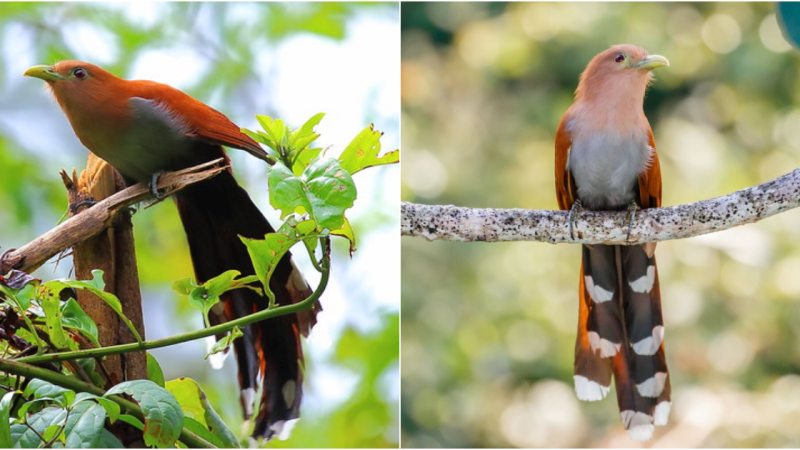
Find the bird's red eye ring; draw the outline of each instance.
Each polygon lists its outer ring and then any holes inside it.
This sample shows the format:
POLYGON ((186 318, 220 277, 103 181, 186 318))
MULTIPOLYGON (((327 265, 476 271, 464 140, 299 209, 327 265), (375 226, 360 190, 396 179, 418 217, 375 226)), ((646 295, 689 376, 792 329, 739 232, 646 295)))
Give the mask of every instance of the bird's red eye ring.
POLYGON ((619 54, 615 57, 614 61, 617 63, 620 63, 624 61, 625 60, 625 56, 621 54, 619 54))
POLYGON ((85 69, 81 68, 78 68, 74 69, 73 74, 77 79, 84 79, 87 75, 87 73, 85 69))

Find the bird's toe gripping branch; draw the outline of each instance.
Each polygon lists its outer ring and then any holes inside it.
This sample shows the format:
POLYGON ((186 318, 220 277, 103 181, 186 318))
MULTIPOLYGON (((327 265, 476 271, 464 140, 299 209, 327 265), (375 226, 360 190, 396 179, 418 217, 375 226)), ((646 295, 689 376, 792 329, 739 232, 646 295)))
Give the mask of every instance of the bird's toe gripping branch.
POLYGON ((633 223, 635 219, 636 212, 642 209, 639 206, 635 201, 636 200, 631 200, 627 207, 628 214, 627 215, 627 224, 628 224, 626 237, 626 241, 629 240, 632 228, 633 223))
POLYGON ((577 222, 579 214, 584 210, 581 200, 575 200, 570 210, 568 217, 568 227, 569 225, 570 238, 574 240, 575 239, 573 231, 574 224, 577 222))

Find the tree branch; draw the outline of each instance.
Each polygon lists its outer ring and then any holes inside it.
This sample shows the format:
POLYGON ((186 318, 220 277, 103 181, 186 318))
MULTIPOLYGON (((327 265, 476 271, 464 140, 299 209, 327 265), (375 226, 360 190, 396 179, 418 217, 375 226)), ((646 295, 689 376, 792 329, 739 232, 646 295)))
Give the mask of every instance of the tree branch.
MULTIPOLYGON (((52 257, 73 246, 97 235, 109 226, 119 211, 151 196, 149 183, 141 182, 111 196, 63 222, 59 225, 20 248, 6 253, 0 260, 0 275, 14 269, 30 273, 52 257)), ((178 171, 165 173, 158 178, 157 187, 165 197, 171 195, 189 185, 215 176, 227 168, 217 165, 224 160, 220 159, 178 171)), ((62 172, 62 178, 67 176, 62 172)))
POLYGON ((406 236, 420 236, 429 240, 472 241, 535 241, 553 243, 567 243, 629 245, 693 237, 758 221, 800 206, 800 168, 792 172, 765 183, 720 197, 682 205, 637 211, 629 239, 627 239, 627 211, 605 212, 584 211, 579 215, 574 227, 575 240, 570 238, 567 220, 568 211, 507 209, 483 209, 435 205, 424 205, 402 202, 401 207, 401 235, 406 236))

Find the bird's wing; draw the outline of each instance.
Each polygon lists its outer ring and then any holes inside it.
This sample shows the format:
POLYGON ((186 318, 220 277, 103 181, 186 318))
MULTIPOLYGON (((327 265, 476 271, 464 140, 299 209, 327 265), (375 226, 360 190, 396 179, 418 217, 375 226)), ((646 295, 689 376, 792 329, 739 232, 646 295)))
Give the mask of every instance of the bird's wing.
POLYGON ((567 114, 565 114, 558 126, 555 141, 555 180, 558 205, 561 210, 569 210, 577 198, 574 180, 568 168, 568 164, 569 154, 572 142, 571 133, 566 129, 567 114))
POLYGON ((268 161, 267 153, 250 137, 241 132, 240 127, 231 122, 227 117, 218 111, 184 93, 167 85, 148 81, 132 81, 134 88, 133 97, 139 97, 157 102, 160 107, 168 109, 178 119, 185 125, 185 133, 188 137, 206 142, 244 150, 256 157, 268 161))
POLYGON ((639 175, 638 179, 640 207, 644 208, 661 207, 662 185, 660 167, 658 156, 652 131, 648 125, 649 144, 653 153, 652 160, 647 169, 639 175))

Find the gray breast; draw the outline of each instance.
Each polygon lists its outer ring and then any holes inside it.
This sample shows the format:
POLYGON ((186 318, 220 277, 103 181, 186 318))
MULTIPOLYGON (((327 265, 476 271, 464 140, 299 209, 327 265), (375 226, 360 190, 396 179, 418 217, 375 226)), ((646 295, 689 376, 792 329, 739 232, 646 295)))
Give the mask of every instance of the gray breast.
POLYGON ((652 159, 653 148, 648 145, 647 136, 624 133, 606 133, 596 132, 580 133, 574 133, 568 160, 568 167, 575 181, 578 197, 588 209, 617 209, 625 207, 635 196, 639 174, 647 169, 652 159))
POLYGON ((149 180, 154 173, 180 168, 179 161, 191 155, 192 140, 186 137, 186 126, 169 110, 152 100, 136 97, 132 97, 129 102, 133 118, 129 130, 121 137, 118 147, 108 154, 100 155, 127 178, 138 181, 149 180))

